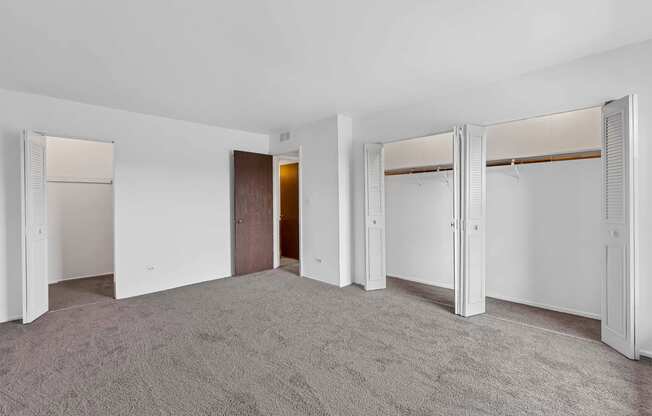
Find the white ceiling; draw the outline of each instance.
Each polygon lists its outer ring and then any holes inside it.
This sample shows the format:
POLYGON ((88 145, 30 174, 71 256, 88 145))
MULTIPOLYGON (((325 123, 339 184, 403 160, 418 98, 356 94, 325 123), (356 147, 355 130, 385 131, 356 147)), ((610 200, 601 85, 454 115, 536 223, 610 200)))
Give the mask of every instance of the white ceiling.
POLYGON ((648 0, 401 0, 137 0, 92 0, 20 1, 0 0, 0 88, 30 92, 127 110, 253 131, 278 131, 337 113, 355 115, 409 105, 580 57, 652 38, 652 2, 648 0))

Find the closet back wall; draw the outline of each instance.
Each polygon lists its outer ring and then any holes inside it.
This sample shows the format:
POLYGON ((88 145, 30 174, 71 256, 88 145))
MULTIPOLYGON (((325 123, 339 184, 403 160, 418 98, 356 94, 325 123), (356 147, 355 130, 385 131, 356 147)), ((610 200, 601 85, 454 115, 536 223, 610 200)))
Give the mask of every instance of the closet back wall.
MULTIPOLYGON (((520 166, 520 177, 518 181, 513 177, 510 166, 487 168, 487 263, 486 292, 489 296, 597 318, 600 316, 601 282, 600 272, 601 256, 600 239, 601 159, 590 159, 525 165, 520 166)), ((387 274, 442 287, 453 287, 452 264, 452 237, 450 229, 452 195, 441 178, 451 172, 386 176, 387 274)))
POLYGON ((67 279, 101 275, 113 273, 113 187, 111 183, 113 174, 113 145, 109 143, 55 138, 48 138, 48 269, 50 283, 67 279))

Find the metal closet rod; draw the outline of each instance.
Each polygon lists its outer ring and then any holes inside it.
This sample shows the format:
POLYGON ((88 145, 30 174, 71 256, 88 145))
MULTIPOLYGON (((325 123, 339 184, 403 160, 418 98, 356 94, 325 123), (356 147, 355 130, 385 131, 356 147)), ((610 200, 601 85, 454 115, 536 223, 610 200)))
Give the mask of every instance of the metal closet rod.
MULTIPOLYGON (((517 158, 499 159, 487 161, 487 167, 518 165, 550 162, 601 158, 601 150, 590 150, 586 151, 567 153, 562 153, 534 156, 523 157, 517 158)), ((446 171, 452 170, 452 163, 444 164, 416 167, 386 170, 384 175, 389 176, 410 174, 427 173, 446 171)))
POLYGON ((88 184, 113 184, 113 179, 106 179, 84 178, 70 178, 52 177, 47 179, 47 182, 65 183, 88 184))

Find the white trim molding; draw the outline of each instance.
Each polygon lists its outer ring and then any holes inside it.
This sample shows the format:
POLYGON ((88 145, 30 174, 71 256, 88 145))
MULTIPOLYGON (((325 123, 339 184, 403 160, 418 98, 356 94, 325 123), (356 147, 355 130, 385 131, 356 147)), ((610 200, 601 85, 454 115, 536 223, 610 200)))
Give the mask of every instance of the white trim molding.
POLYGON ((100 277, 114 274, 114 272, 108 272, 104 273, 96 273, 89 275, 76 276, 65 278, 59 278, 48 283, 49 285, 54 284, 65 281, 74 280, 84 279, 87 278, 100 277))
POLYGON ((601 320, 601 316, 598 314, 567 308, 555 306, 550 305, 541 303, 526 301, 521 299, 495 294, 488 293, 487 296, 488 297, 520 304, 554 311, 564 313, 575 315, 598 320, 601 320))

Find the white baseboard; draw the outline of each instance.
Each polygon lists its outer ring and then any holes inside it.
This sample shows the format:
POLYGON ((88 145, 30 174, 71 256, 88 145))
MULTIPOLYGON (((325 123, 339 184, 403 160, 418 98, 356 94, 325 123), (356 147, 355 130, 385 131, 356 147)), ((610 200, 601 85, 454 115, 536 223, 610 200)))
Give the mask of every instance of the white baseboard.
POLYGON ((430 286, 443 288, 450 289, 454 289, 454 284, 447 283, 441 282, 434 282, 412 277, 400 276, 393 274, 388 274, 387 277, 390 277, 422 284, 430 286))
POLYGON ((301 277, 306 278, 323 283, 340 288, 341 288, 340 284, 339 283, 335 283, 324 279, 320 277, 317 277, 303 274, 301 277))
POLYGON ((486 296, 501 300, 522 304, 529 306, 550 310, 558 312, 570 314, 594 319, 601 320, 601 316, 598 314, 567 308, 554 306, 525 300, 496 294, 489 294, 489 292, 486 296))
POLYGON ((652 359, 652 351, 640 350, 639 349, 639 354, 641 357, 645 357, 651 359, 652 359))
MULTIPOLYGON (((494 294, 487 294, 487 296, 501 300, 512 302, 554 311, 564 313, 585 317, 593 319, 601 320, 601 316, 598 314, 568 308, 560 307, 534 302, 512 297, 494 294)), ((449 289, 454 289, 454 284, 439 282, 433 282, 422 279, 411 277, 401 276, 393 274, 388 274, 388 277, 393 277, 398 279, 405 280, 430 286, 439 287, 449 289)))
POLYGON ((48 284, 55 284, 63 281, 74 280, 82 279, 87 278, 101 276, 113 274, 115 272, 109 272, 105 273, 98 273, 87 275, 78 276, 63 278, 57 279, 49 282, 48 284))
POLYGON ((10 316, 6 317, 5 319, 0 321, 0 323, 11 322, 11 321, 20 320, 22 319, 22 315, 18 314, 20 315, 10 316))

